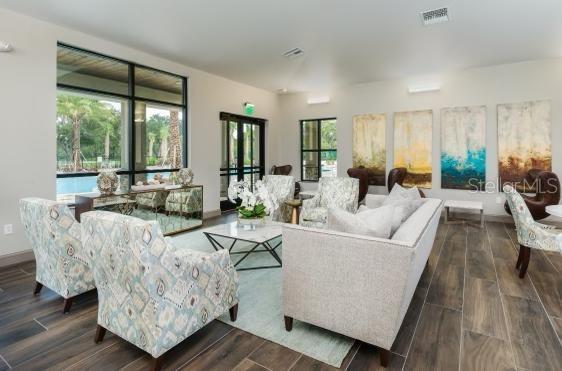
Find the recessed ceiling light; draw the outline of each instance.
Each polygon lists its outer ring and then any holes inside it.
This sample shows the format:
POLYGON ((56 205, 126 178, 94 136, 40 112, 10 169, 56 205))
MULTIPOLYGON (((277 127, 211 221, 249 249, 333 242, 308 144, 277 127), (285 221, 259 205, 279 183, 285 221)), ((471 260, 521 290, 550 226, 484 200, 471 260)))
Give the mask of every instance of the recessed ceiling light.
POLYGON ((0 52, 9 52, 13 50, 13 48, 11 44, 7 42, 3 41, 0 40, 0 52))
POLYGON ((282 89, 278 89, 277 92, 280 94, 286 94, 288 92, 287 88, 280 88, 282 89))

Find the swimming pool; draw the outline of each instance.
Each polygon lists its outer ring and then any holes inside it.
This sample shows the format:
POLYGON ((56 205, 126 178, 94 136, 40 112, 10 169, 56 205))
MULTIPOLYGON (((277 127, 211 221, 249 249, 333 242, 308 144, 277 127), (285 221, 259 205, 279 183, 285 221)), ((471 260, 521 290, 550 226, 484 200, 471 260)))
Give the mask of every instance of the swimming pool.
MULTIPOLYGON (((57 195, 75 194, 84 193, 97 192, 97 176, 93 176, 76 177, 58 178, 56 180, 56 187, 57 195)), ((155 173, 151 173, 147 175, 147 180, 153 180, 155 173)), ((125 178, 129 175, 119 175, 120 181, 124 176, 125 178)), ((169 173, 160 173, 165 177, 169 176, 169 173)))

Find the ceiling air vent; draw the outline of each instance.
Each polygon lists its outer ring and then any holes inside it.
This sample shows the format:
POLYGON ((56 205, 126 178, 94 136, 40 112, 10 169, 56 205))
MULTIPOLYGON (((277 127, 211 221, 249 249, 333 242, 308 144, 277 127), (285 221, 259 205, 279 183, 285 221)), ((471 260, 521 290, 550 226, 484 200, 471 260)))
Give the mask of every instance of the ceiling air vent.
POLYGON ((302 49, 298 48, 294 48, 292 49, 287 51, 282 54, 285 57, 290 59, 293 58, 300 56, 304 54, 304 52, 302 49))
POLYGON ((441 23, 449 21, 449 13, 447 7, 431 10, 420 13, 422 20, 424 26, 426 26, 434 24, 441 23))

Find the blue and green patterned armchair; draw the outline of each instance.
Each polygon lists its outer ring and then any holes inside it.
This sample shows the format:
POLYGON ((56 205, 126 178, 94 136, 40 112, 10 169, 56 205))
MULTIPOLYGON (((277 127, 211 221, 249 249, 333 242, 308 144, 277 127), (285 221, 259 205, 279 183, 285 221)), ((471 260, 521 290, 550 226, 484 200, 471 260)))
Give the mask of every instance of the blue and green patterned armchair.
POLYGON ((294 177, 281 175, 265 175, 263 178, 263 183, 270 194, 276 201, 278 205, 277 209, 272 212, 269 217, 272 221, 283 222, 290 222, 292 208, 285 204, 284 202, 294 198, 295 183, 294 177))
POLYGON ((95 288, 93 276, 81 240, 81 226, 76 220, 66 204, 39 198, 25 198, 20 200, 20 215, 27 236, 31 244, 36 260, 36 283, 34 294, 39 294, 43 285, 65 298, 63 313, 69 312, 74 297, 95 288))
POLYGON ((165 201, 165 209, 168 214, 173 213, 177 213, 180 215, 187 215, 203 211, 202 210, 202 204, 203 200, 202 189, 201 187, 191 187, 187 189, 171 190, 165 201))
POLYGON ((503 188, 510 209, 513 216, 517 233, 517 237, 520 249, 515 269, 519 269, 519 277, 524 279, 529 263, 531 249, 537 249, 551 251, 558 251, 562 252, 562 231, 554 229, 554 227, 536 222, 533 218, 524 200, 518 192, 510 185, 506 184, 503 188))
POLYGON ((103 341, 104 333, 108 330, 149 353, 154 359, 154 369, 160 369, 164 353, 224 313, 230 311, 231 321, 236 319, 238 304, 238 277, 227 250, 207 254, 175 246, 171 238, 164 238, 157 222, 142 220, 134 217, 103 211, 91 211, 81 215, 83 244, 90 259, 98 293, 98 326, 95 339, 97 343, 103 341))
POLYGON ((346 177, 323 177, 319 179, 318 192, 313 198, 304 200, 302 205, 299 224, 306 227, 324 228, 326 223, 328 208, 333 207, 343 209, 347 211, 355 213, 357 211, 359 192, 359 180, 354 178, 346 177))

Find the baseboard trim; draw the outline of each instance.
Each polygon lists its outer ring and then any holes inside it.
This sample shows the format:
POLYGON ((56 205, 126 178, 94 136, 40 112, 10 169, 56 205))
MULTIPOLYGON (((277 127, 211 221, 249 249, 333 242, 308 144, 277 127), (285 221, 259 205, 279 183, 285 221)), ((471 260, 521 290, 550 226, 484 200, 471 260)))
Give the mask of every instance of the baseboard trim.
POLYGON ((34 260, 34 255, 32 250, 26 250, 19 252, 13 253, 0 256, 0 267, 4 267, 25 262, 34 260))
POLYGON ((221 211, 222 210, 219 209, 215 210, 207 211, 203 212, 203 218, 204 220, 207 219, 219 216, 221 215, 221 211))

